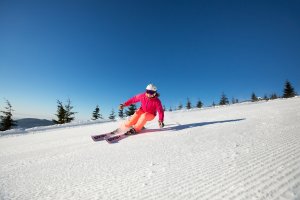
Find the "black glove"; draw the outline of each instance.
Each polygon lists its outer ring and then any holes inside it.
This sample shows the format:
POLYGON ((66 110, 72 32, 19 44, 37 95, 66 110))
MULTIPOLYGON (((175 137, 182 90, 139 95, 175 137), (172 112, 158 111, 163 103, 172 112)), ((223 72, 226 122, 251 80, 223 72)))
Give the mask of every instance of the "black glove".
POLYGON ((164 127, 164 123, 162 121, 158 121, 159 123, 159 127, 162 128, 164 127))
POLYGON ((122 104, 119 105, 119 110, 123 110, 124 107, 126 107, 122 104))

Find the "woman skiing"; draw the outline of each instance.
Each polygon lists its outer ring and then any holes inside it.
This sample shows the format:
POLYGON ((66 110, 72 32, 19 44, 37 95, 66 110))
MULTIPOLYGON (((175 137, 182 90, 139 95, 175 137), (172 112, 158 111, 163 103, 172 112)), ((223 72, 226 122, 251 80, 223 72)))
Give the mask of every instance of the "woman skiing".
POLYGON ((119 109, 121 110, 125 107, 138 102, 141 102, 141 106, 134 114, 124 125, 127 130, 129 127, 129 131, 126 132, 126 135, 135 134, 136 134, 141 131, 141 130, 147 122, 147 121, 151 121, 155 118, 157 111, 159 115, 159 127, 162 128, 164 127, 164 111, 161 102, 158 97, 159 97, 156 86, 152 84, 149 84, 146 88, 146 92, 137 95, 131 98, 127 101, 125 103, 121 104, 120 105, 119 109))

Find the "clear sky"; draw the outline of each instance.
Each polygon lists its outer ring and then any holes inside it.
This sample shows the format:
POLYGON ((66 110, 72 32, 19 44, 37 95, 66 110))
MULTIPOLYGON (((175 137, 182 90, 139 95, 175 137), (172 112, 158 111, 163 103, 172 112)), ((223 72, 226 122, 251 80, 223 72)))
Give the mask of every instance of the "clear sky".
POLYGON ((181 1, 145 0, 104 0, 77 0, 73 1, 55 0, 19 0, 0 0, 0 108, 5 107, 5 99, 9 100, 15 110, 15 116, 55 119, 57 100, 65 102, 70 98, 77 114, 75 119, 89 119, 98 103, 102 113, 106 119, 113 108, 117 112, 118 105, 137 93, 143 92, 148 83, 156 84, 161 95, 161 100, 166 107, 177 107, 180 101, 185 104, 188 96, 194 105, 199 98, 206 106, 211 105, 214 100, 217 104, 223 91, 229 99, 233 97, 242 100, 249 99, 253 91, 259 96, 269 95, 274 92, 281 96, 286 78, 290 81, 298 93, 300 89, 300 0, 272 0, 268 1, 260 0, 230 1, 218 0, 181 1))

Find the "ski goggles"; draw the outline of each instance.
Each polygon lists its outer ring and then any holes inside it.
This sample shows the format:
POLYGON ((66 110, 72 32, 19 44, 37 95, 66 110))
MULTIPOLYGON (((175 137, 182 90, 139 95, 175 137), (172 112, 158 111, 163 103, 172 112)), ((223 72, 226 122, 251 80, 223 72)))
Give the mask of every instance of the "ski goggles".
POLYGON ((150 90, 146 90, 146 93, 152 95, 156 93, 156 91, 150 90))

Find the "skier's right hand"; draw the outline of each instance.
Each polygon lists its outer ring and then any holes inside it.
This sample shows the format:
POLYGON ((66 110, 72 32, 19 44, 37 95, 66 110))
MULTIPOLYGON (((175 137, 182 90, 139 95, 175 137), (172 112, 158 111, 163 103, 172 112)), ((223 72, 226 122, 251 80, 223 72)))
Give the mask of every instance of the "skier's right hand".
POLYGON ((159 121, 159 127, 162 128, 165 126, 163 121, 159 121))
POLYGON ((125 104, 120 104, 119 106, 119 110, 123 110, 125 106, 123 105, 125 104))

